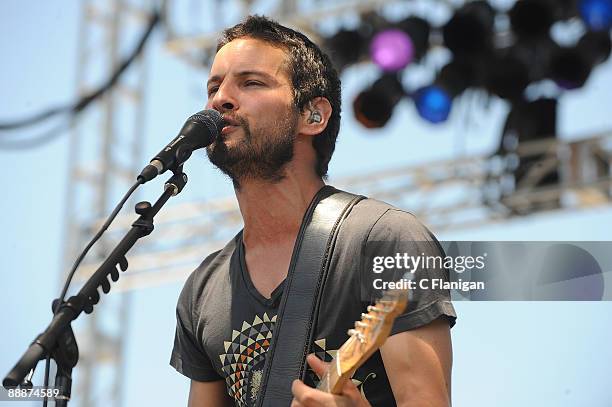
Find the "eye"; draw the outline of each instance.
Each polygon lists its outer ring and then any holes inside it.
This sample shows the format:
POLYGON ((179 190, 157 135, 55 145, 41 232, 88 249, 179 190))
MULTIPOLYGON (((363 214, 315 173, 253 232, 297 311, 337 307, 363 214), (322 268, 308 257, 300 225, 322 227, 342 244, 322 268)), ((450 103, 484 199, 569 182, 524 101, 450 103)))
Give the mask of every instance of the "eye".
POLYGON ((245 86, 263 86, 263 83, 262 83, 258 81, 252 80, 249 80, 245 81, 245 86))
POLYGON ((209 97, 213 94, 218 90, 218 86, 214 86, 210 88, 209 88, 207 92, 209 97))

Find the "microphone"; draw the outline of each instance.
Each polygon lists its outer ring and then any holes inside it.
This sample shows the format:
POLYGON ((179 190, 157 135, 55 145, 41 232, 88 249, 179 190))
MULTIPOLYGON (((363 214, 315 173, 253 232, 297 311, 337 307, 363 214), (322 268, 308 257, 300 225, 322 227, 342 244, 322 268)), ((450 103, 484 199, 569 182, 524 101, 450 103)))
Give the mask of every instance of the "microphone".
POLYGON ((169 169, 176 169, 186 161, 191 155, 193 151, 210 145, 219 135, 222 129, 225 124, 220 113, 215 110, 210 109, 198 112, 189 117, 177 136, 163 149, 159 152, 141 172, 137 179, 143 184, 151 180, 169 169))

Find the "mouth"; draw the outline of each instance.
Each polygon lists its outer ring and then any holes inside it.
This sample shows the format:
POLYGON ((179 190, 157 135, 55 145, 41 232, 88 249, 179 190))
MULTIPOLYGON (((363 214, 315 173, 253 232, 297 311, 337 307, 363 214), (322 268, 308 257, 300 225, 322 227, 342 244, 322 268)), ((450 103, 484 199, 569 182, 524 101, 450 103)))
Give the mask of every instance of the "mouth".
POLYGON ((237 121, 230 118, 226 116, 222 116, 225 123, 225 126, 222 128, 221 133, 222 135, 226 135, 231 133, 238 129, 240 125, 237 121))
POLYGON ((236 125, 226 125, 222 128, 221 133, 221 134, 225 136, 235 131, 240 127, 236 125))

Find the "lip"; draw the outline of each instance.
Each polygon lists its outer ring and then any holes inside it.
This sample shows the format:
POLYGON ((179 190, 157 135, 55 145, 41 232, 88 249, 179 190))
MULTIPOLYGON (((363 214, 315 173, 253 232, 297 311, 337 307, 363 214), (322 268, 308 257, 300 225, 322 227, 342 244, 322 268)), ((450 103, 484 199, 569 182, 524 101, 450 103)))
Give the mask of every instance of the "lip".
POLYGON ((233 119, 228 116, 222 116, 223 122, 224 120, 225 125, 230 126, 237 126, 239 125, 238 121, 237 121, 233 119))
POLYGON ((221 133, 222 135, 226 135, 231 133, 238 129, 240 127, 235 125, 230 125, 228 124, 222 128, 221 133))

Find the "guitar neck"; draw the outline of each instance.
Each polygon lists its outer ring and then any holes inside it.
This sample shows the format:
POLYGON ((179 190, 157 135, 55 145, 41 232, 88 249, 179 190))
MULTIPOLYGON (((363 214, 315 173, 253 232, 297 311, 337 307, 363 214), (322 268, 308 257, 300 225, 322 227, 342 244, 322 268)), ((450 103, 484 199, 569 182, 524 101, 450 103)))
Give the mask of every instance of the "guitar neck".
POLYGON ((349 338, 338 350, 335 357, 329 365, 326 374, 322 377, 317 389, 331 394, 340 394, 345 383, 352 377, 355 372, 384 342, 390 333, 394 319, 406 308, 408 294, 404 291, 392 290, 385 293, 375 306, 368 306, 368 314, 362 314, 362 320, 355 323, 355 328, 348 331, 349 338))
POLYGON ((321 379, 318 385, 317 384, 317 389, 325 392, 335 394, 340 394, 345 382, 351 377, 348 374, 340 375, 334 365, 337 359, 334 359, 330 364, 327 372, 321 379))

